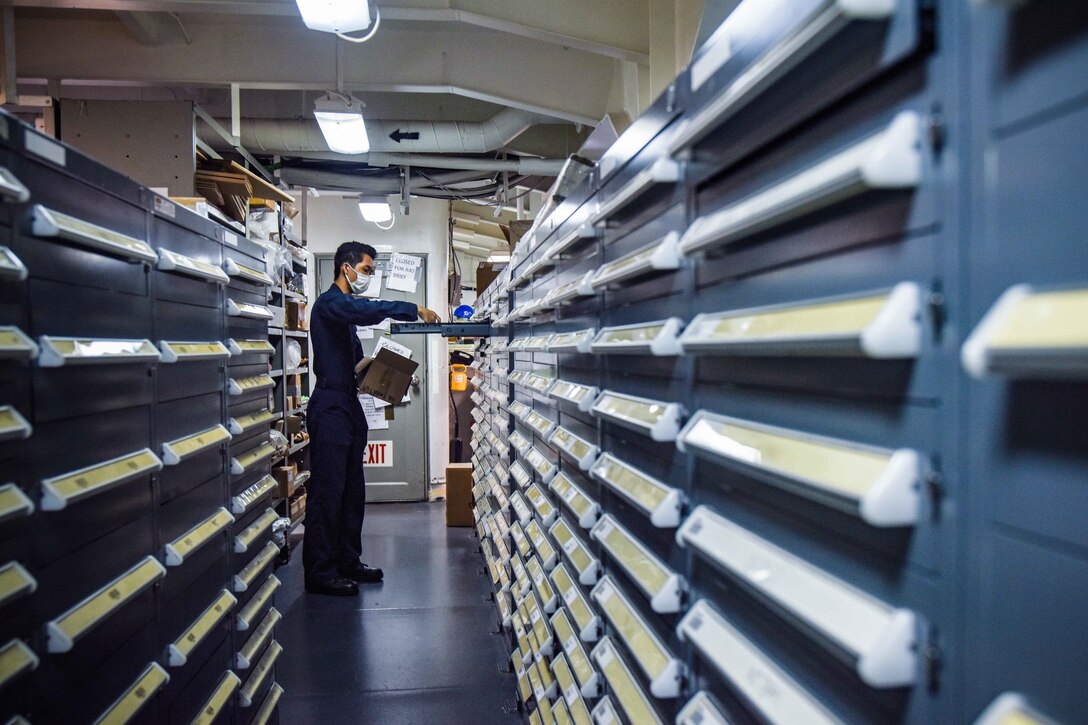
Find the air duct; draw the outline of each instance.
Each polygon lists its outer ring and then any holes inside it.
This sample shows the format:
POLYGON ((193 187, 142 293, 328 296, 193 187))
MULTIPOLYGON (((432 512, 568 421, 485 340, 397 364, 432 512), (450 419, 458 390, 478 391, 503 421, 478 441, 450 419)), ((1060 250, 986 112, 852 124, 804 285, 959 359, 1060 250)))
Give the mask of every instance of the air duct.
MULTIPOLYGON (((516 109, 503 109, 490 119, 480 122, 365 120, 371 152, 462 154, 484 154, 505 147, 531 126, 543 123, 555 123, 554 119, 516 109)), ((252 153, 260 152, 287 155, 299 155, 305 152, 328 152, 329 148, 315 120, 309 117, 296 119, 241 118, 241 144, 252 153)), ((199 132, 203 138, 214 138, 215 134, 209 133, 202 122, 199 132)), ((230 128, 230 120, 219 120, 225 127, 230 128)))

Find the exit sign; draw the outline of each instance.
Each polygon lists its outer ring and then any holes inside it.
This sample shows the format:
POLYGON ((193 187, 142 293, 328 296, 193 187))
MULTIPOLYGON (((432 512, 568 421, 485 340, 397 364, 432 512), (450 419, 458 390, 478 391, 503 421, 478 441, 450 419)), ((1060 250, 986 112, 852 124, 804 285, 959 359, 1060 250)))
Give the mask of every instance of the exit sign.
POLYGON ((367 450, 364 465, 374 467, 393 467, 393 460, 392 441, 375 441, 367 443, 367 450))

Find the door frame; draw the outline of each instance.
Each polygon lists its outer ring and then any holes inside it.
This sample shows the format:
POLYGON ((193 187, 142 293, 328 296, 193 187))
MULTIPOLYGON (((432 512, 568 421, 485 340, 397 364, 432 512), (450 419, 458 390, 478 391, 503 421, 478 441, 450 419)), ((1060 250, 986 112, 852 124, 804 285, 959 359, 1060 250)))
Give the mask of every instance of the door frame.
MULTIPOLYGON (((428 374, 423 377, 423 430, 423 443, 424 447, 423 466, 422 497, 418 499, 412 498, 374 501, 374 503, 413 502, 425 502, 429 500, 431 484, 430 438, 431 410, 428 387, 430 383, 428 374)), ((316 289, 314 299, 326 290, 332 283, 330 279, 327 285, 321 286, 320 279, 321 260, 334 260, 335 253, 313 253, 314 261, 314 281, 316 289)), ((423 296, 425 305, 427 298, 427 274, 429 274, 429 254, 425 252, 405 252, 424 259, 424 265, 423 296)), ((421 363, 426 372, 429 360, 430 346, 429 341, 424 344, 424 359, 421 363)), ((389 256, 390 253, 379 252, 379 256, 389 256)), ((315 381, 311 379, 311 391, 315 381)))

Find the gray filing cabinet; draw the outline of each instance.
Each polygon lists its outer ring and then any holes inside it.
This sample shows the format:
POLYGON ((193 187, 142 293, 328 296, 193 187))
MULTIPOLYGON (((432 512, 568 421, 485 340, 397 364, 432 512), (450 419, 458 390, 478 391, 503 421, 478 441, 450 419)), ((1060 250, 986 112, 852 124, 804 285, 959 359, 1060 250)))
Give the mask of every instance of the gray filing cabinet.
POLYGON ((0 666, 0 719, 20 715, 33 722, 272 722, 280 690, 275 684, 271 522, 260 516, 274 486, 267 458, 251 454, 269 441, 268 419, 245 419, 258 394, 232 395, 237 377, 267 375, 267 321, 237 319, 230 301, 264 301, 261 283, 241 280, 238 265, 264 270, 262 249, 6 116, 0 116, 0 162, 4 176, 0 233, 5 258, 0 280, 0 379, 3 379, 4 433, 0 442, 5 473, 1 492, 3 666, 0 666))
POLYGON ((1078 236, 1088 175, 1082 143, 1088 129, 1088 10, 1077 2, 750 2, 741 3, 673 85, 601 160, 591 178, 519 243, 512 265, 479 300, 501 335, 480 343, 474 452, 478 530, 530 721, 594 722, 997 722, 1016 712, 1040 722, 1080 722, 1088 710, 1083 643, 1088 637, 1084 493, 1088 260, 1078 236))

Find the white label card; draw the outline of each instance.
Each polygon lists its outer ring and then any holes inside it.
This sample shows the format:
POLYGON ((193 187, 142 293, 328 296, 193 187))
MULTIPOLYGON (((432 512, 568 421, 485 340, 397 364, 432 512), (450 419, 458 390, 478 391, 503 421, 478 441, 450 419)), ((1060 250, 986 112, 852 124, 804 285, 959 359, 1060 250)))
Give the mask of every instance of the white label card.
POLYGON ((389 274, 387 286, 390 290, 402 291, 411 294, 416 293, 417 283, 416 276, 421 263, 421 258, 413 255, 394 253, 391 257, 389 265, 389 274))

